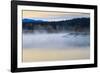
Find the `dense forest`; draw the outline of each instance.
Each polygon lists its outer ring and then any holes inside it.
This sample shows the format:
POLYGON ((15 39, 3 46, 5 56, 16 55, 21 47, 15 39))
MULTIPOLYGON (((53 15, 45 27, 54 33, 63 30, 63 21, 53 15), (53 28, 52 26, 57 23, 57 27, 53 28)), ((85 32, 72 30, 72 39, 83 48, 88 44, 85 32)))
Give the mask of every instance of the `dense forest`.
POLYGON ((39 20, 27 19, 23 19, 22 22, 23 28, 23 32, 36 32, 34 31, 45 32, 43 31, 47 32, 51 32, 49 33, 54 32, 65 32, 69 31, 82 32, 84 31, 89 32, 90 28, 90 18, 76 18, 69 20, 55 21, 45 21, 39 20))

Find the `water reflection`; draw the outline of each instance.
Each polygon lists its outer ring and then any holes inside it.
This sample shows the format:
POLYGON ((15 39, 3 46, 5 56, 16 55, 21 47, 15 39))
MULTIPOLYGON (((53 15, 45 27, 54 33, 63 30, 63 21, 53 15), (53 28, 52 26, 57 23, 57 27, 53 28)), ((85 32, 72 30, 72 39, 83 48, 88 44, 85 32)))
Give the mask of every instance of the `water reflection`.
POLYGON ((69 47, 89 47, 90 43, 90 38, 89 34, 85 33, 72 33, 69 32, 65 33, 26 33, 28 34, 24 33, 23 34, 23 48, 42 48, 40 49, 44 48, 48 49, 46 48, 50 48, 53 49, 51 48, 56 49, 65 49, 69 47))

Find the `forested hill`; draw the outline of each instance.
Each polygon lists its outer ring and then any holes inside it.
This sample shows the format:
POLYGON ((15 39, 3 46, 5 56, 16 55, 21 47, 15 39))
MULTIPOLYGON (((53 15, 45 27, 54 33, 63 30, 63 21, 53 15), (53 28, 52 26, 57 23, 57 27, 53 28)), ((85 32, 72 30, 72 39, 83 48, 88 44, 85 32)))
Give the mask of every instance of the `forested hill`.
POLYGON ((90 18, 78 18, 74 19, 62 21, 56 22, 58 23, 62 23, 60 24, 66 25, 70 27, 71 26, 75 27, 76 26, 84 27, 89 28, 90 24, 90 18))
POLYGON ((28 27, 32 27, 33 28, 30 28, 34 30, 37 25, 37 28, 43 27, 44 27, 45 30, 45 27, 48 31, 48 29, 51 30, 49 29, 60 30, 81 30, 79 31, 84 30, 89 30, 90 28, 90 18, 75 18, 70 20, 54 21, 47 21, 37 20, 27 19, 23 19, 22 21, 23 25, 23 29, 27 27, 28 29, 28 27), (28 26, 29 25, 31 24, 31 26, 28 26), (39 24, 39 27, 38 26, 39 24), (27 25, 27 26, 26 26, 26 25, 27 25))

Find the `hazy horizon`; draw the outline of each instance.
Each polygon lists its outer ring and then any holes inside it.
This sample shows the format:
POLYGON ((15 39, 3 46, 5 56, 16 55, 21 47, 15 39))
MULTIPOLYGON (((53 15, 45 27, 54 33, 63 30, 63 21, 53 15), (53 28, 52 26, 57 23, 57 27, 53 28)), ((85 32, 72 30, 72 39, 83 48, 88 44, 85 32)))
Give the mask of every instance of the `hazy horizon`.
POLYGON ((25 19, 25 18, 37 20, 50 21, 55 21, 68 20, 75 18, 85 18, 83 17, 88 18, 90 17, 90 14, 88 13, 76 13, 72 12, 74 13, 70 12, 55 12, 51 11, 53 12, 49 11, 51 12, 47 11, 31 11, 25 10, 21 13, 23 14, 22 18, 25 19))

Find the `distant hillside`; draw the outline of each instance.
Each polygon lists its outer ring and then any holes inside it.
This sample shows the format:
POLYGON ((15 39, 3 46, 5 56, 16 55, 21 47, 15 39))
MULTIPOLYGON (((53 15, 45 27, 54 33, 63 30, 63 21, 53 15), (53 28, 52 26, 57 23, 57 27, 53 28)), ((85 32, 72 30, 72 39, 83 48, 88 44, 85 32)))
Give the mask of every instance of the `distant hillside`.
POLYGON ((49 31, 53 30, 54 31, 66 31, 70 30, 75 31, 85 31, 86 30, 87 31, 88 30, 89 32, 90 28, 90 18, 75 18, 70 20, 56 21, 46 21, 38 20, 28 19, 24 19, 22 20, 23 26, 23 31, 25 29, 32 30, 39 29, 37 30, 42 29, 49 31))
POLYGON ((23 24, 28 23, 26 24, 33 23, 31 24, 37 23, 46 22, 42 20, 36 20, 25 18, 26 19, 22 19, 22 22, 23 24))

